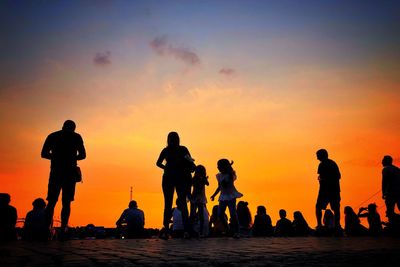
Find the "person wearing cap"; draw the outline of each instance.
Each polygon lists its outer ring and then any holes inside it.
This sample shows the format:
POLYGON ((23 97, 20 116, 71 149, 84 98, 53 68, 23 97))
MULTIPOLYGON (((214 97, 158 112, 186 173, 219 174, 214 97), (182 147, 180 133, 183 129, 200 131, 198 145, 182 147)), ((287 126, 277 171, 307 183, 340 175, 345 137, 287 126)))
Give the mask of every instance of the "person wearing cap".
POLYGON ((47 198, 48 203, 46 209, 48 224, 50 226, 53 216, 56 204, 61 191, 62 191, 61 228, 64 233, 67 229, 67 228, 71 210, 71 203, 74 199, 75 191, 75 185, 78 179, 77 162, 86 158, 86 153, 83 140, 80 134, 75 132, 76 124, 71 120, 66 120, 61 130, 51 133, 45 140, 41 153, 41 157, 51 161, 50 173, 47 198))

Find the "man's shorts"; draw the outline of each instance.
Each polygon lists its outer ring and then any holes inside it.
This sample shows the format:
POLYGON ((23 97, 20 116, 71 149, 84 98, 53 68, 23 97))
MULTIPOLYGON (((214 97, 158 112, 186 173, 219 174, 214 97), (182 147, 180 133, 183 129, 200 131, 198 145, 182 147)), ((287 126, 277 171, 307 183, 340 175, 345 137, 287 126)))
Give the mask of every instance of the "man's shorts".
POLYGON ((320 189, 318 196, 316 206, 319 209, 323 209, 324 211, 329 203, 332 210, 340 207, 340 199, 341 201, 340 195, 340 191, 321 191, 320 189))
POLYGON ((62 189, 62 201, 72 201, 74 200, 75 190, 76 181, 69 175, 64 172, 59 172, 51 170, 50 175, 48 186, 48 191, 47 200, 50 202, 57 202, 58 200, 59 195, 62 189))

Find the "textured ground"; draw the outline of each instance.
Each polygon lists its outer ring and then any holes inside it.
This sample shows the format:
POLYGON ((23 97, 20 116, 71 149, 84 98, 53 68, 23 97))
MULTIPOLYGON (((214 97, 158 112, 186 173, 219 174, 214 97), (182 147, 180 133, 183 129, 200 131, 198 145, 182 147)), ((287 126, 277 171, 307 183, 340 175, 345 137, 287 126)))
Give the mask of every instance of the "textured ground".
POLYGON ((372 238, 368 237, 352 238, 324 238, 308 237, 306 238, 243 238, 239 239, 225 238, 192 239, 188 240, 179 239, 167 240, 153 239, 131 240, 74 240, 62 242, 58 241, 32 243, 20 241, 7 244, 0 244, 0 266, 139 266, 185 266, 189 265, 204 266, 331 266, 349 265, 354 266, 400 266, 400 238, 372 238))

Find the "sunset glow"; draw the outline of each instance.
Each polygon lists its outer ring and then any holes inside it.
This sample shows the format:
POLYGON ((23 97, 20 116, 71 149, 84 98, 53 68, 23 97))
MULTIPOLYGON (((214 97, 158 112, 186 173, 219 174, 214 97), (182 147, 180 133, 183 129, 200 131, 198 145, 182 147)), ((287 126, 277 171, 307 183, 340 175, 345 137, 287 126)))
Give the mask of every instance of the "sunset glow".
MULTIPOLYGON (((396 165, 400 165, 400 4, 394 1, 346 1, 338 4, 333 1, 34 1, 1 1, 0 6, 1 37, 0 42, 0 170, 1 192, 9 193, 20 218, 24 217, 35 197, 46 197, 50 162, 40 158, 40 151, 48 133, 59 130, 66 119, 73 119, 85 143, 88 158, 80 163, 85 181, 78 185, 70 221, 73 226, 90 224, 113 227, 120 214, 128 205, 131 185, 134 198, 146 216, 146 227, 160 228, 162 224, 163 197, 161 186, 162 171, 154 164, 165 145, 168 132, 176 131, 196 162, 205 166, 211 182, 206 191, 208 199, 216 188, 217 159, 232 159, 238 176, 236 186, 248 203, 254 217, 257 205, 265 205, 275 225, 279 209, 286 208, 290 220, 295 210, 302 211, 310 226, 315 226, 315 203, 318 191, 316 150, 326 148, 341 170, 342 207, 349 205, 356 209, 375 201, 384 220, 384 204, 379 193, 366 203, 362 203, 381 189, 381 160, 384 155, 392 155, 396 165)), ((218 203, 209 201, 208 210, 218 203)), ((60 201, 54 214, 59 217, 60 201)))

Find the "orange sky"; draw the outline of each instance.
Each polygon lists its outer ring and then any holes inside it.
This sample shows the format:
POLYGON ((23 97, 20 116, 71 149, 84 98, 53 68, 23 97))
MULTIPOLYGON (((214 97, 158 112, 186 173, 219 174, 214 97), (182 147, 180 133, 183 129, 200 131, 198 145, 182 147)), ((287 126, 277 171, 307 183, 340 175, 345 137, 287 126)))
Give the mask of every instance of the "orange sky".
MULTIPOLYGON (((180 13, 170 6, 149 4, 150 13, 132 17, 121 8, 88 7, 82 10, 65 2, 64 12, 49 26, 46 14, 57 14, 51 3, 36 9, 16 7, 16 15, 33 24, 30 33, 8 15, 12 27, 6 32, 1 55, 4 59, 0 65, 0 148, 0 192, 9 192, 20 217, 24 217, 35 197, 46 197, 50 162, 39 157, 46 135, 60 129, 65 119, 73 119, 77 124, 77 131, 84 137, 88 158, 80 163, 85 182, 78 185, 70 221, 73 226, 91 224, 112 227, 129 201, 129 190, 133 186, 133 197, 146 215, 146 227, 161 227, 163 203, 161 184, 162 171, 154 164, 166 142, 167 132, 178 131, 182 145, 187 146, 196 162, 206 166, 211 185, 206 189, 208 198, 216 188, 217 159, 227 158, 235 161, 234 168, 238 175, 236 186, 248 203, 254 217, 257 205, 265 205, 274 223, 278 218, 278 209, 285 208, 291 220, 294 211, 301 210, 311 226, 315 225, 314 207, 318 191, 316 150, 326 148, 341 170, 342 206, 351 205, 354 209, 380 189, 382 156, 390 153, 395 159, 395 164, 399 164, 400 94, 398 39, 397 29, 390 27, 389 9, 332 9, 321 4, 317 10, 304 5, 301 15, 289 5, 271 4, 270 9, 254 8, 267 3, 254 1, 254 5, 244 5, 242 9, 227 9, 219 1, 213 10, 199 2, 196 9, 184 4, 180 13), (375 20, 368 20, 370 12, 380 12, 375 20), (69 12, 75 12, 73 22, 67 19, 69 12), (349 18, 348 24, 338 23, 344 18, 349 18), (274 9, 281 11, 281 16, 274 16, 274 9), (111 20, 103 20, 105 13, 111 20)), ((377 203, 380 214, 384 217, 383 203, 379 194, 370 200, 377 203)), ((208 210, 218 203, 208 202, 208 210)), ((59 216, 59 202, 55 215, 59 216)))

